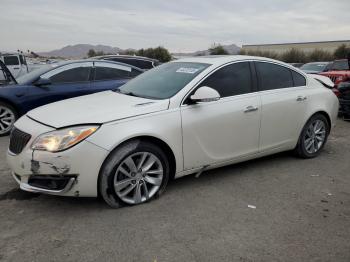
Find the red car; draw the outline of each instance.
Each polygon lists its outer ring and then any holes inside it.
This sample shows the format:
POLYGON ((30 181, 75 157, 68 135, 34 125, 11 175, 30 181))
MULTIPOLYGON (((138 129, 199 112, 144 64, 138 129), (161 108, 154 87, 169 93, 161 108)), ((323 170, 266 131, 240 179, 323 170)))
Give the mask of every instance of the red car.
POLYGON ((338 86, 340 83, 350 81, 350 60, 346 59, 342 59, 340 60, 336 60, 332 62, 329 66, 328 71, 320 73, 320 75, 326 76, 330 78, 333 82, 335 85, 333 89, 334 93, 338 96, 339 96, 338 86))

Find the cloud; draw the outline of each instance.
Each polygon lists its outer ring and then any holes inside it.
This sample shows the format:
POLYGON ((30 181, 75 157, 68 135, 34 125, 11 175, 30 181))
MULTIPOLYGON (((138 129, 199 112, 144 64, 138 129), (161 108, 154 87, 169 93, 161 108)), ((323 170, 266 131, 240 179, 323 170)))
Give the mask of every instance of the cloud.
POLYGON ((110 45, 125 48, 138 48, 162 45, 177 52, 205 49, 215 42, 226 44, 236 43, 241 44, 330 40, 350 39, 350 18, 348 14, 349 5, 348 0, 320 0, 316 1, 276 0, 256 1, 220 0, 212 1, 206 0, 178 1, 150 0, 146 1, 84 0, 55 0, 51 1, 35 0, 30 1, 20 0, 2 0, 2 10, 5 10, 0 17, 0 33, 1 37, 0 50, 6 50, 29 49, 37 51, 43 51, 58 48, 68 44, 85 43, 110 45))

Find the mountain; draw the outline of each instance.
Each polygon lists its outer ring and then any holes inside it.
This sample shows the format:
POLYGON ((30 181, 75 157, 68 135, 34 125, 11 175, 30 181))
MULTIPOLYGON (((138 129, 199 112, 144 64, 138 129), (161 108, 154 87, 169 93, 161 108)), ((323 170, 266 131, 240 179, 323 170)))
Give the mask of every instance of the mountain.
POLYGON ((59 49, 47 52, 43 52, 39 53, 39 55, 47 57, 53 56, 57 57, 72 58, 81 58, 86 57, 89 50, 92 49, 96 51, 101 51, 105 53, 112 54, 116 54, 122 52, 123 50, 117 47, 113 47, 104 45, 99 45, 81 44, 77 44, 75 45, 69 45, 59 49))
MULTIPOLYGON (((74 45, 69 45, 59 49, 47 52, 42 52, 37 54, 46 57, 51 57, 49 56, 68 58, 82 58, 86 57, 89 50, 92 49, 97 52, 101 51, 106 54, 115 54, 122 53, 128 50, 134 50, 132 49, 126 49, 124 50, 117 47, 113 47, 105 45, 101 45, 79 44, 74 45)), ((197 51, 190 53, 173 53, 172 55, 176 57, 190 56, 209 55, 209 50, 203 50, 201 51, 197 51)), ((229 45, 223 45, 223 48, 230 54, 236 54, 240 51, 240 47, 234 44, 229 45)))
MULTIPOLYGON (((192 56, 208 55, 210 54, 209 49, 206 50, 198 51, 190 53, 175 53, 171 54, 175 56, 175 57, 192 56)), ((235 44, 230 44, 232 45, 222 45, 222 46, 229 54, 233 55, 238 54, 241 48, 235 44)))

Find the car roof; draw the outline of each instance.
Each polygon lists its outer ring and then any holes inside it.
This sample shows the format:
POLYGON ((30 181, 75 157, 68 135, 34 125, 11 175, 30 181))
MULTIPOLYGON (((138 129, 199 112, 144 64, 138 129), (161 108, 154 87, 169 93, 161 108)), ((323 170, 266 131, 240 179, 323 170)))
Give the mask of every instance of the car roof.
POLYGON ((214 55, 210 56, 202 56, 194 57, 182 58, 172 62, 186 62, 205 63, 214 65, 218 65, 236 61, 250 61, 248 60, 265 61, 276 62, 282 64, 289 65, 285 63, 277 60, 276 60, 264 57, 251 56, 239 55, 214 55))
POLYGON ((97 59, 112 58, 119 58, 136 59, 150 61, 155 62, 159 62, 159 60, 151 58, 141 56, 125 55, 101 55, 103 56, 98 56, 92 57, 97 59))
POLYGON ((78 60, 71 60, 63 61, 51 64, 54 68, 56 66, 54 65, 60 66, 68 64, 76 63, 91 62, 97 62, 101 63, 102 62, 106 63, 115 64, 124 65, 135 69, 141 71, 145 71, 135 66, 128 64, 120 62, 108 60, 104 60, 102 61, 99 59, 80 59, 78 60))

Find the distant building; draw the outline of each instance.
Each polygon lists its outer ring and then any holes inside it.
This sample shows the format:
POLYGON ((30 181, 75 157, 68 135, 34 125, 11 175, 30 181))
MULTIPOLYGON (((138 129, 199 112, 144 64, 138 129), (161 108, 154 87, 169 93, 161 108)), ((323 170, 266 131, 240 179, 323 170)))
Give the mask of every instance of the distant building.
POLYGON ((242 49, 248 51, 269 51, 278 53, 282 53, 289 50, 293 48, 306 52, 311 52, 316 49, 321 49, 325 51, 334 52, 334 50, 343 44, 350 46, 350 40, 340 40, 338 41, 331 41, 311 42, 289 43, 275 44, 271 44, 249 45, 244 45, 243 44, 242 49))

